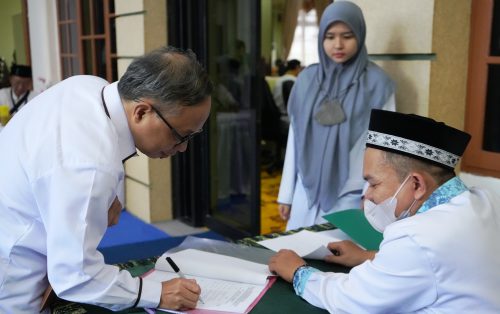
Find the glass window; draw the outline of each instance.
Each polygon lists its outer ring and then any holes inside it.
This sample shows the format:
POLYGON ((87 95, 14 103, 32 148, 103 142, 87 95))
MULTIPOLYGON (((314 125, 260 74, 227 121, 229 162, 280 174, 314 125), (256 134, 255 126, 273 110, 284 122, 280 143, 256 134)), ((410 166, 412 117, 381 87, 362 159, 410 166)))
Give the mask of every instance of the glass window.
POLYGON ((306 66, 315 63, 319 62, 317 42, 318 34, 318 27, 316 10, 312 9, 308 13, 301 9, 299 12, 293 41, 288 58, 288 60, 297 59, 301 61, 302 65, 306 66))
POLYGON ((491 25, 490 51, 490 54, 495 56, 499 56, 500 54, 500 6, 497 0, 496 2, 495 0, 493 12, 493 17, 491 25))
POLYGON ((474 0, 472 4, 470 40, 469 71, 467 97, 467 111, 465 119, 465 128, 472 136, 470 143, 465 153, 462 163, 462 169, 469 172, 489 176, 500 177, 500 92, 498 88, 500 81, 500 0, 493 1, 489 0, 474 0))
POLYGON ((58 0, 57 4, 61 59, 61 63, 63 78, 78 74, 84 74, 95 75, 111 81, 117 80, 116 54, 116 45, 114 4, 113 0, 106 1, 96 0, 58 0), (107 22, 109 27, 105 27, 107 22), (80 29, 82 34, 78 33, 80 29))
POLYGON ((212 112, 210 116, 210 124, 211 202, 210 214, 212 218, 223 224, 248 234, 254 233, 255 222, 258 214, 252 200, 258 199, 258 192, 255 188, 256 161, 256 112, 257 104, 254 87, 256 67, 252 57, 255 53, 255 32, 251 32, 252 24, 249 12, 252 12, 253 3, 249 1, 238 1, 212 0, 208 3, 208 48, 209 72, 216 88, 212 96, 212 112))
POLYGON ((484 125, 483 148, 484 150, 494 152, 500 152, 500 90, 498 87, 500 84, 500 65, 489 65, 488 78, 488 84, 485 113, 484 117, 485 119, 484 125))

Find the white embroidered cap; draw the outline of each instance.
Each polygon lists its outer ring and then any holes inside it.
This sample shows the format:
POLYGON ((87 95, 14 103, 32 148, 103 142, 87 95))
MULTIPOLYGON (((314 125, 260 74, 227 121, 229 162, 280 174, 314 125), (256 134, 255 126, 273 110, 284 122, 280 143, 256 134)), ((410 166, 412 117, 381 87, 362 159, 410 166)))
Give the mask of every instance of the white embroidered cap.
POLYGON ((371 114, 366 146, 402 154, 430 162, 442 167, 451 169, 453 170, 463 153, 471 137, 469 134, 432 119, 413 114, 406 114, 383 110, 373 109, 371 114))

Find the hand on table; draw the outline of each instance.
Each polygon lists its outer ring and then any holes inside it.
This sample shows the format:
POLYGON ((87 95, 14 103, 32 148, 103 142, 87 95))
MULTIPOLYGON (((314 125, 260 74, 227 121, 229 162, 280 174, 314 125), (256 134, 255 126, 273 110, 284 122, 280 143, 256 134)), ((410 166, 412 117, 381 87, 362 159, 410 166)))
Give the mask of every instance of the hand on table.
POLYGON ((162 282, 162 289, 161 298, 159 306, 161 308, 177 310, 180 309, 195 308, 200 296, 201 289, 194 279, 176 278, 168 281, 162 282))
POLYGON ((307 263, 298 255, 294 251, 285 249, 281 249, 278 253, 274 255, 270 258, 268 266, 270 271, 275 273, 281 277, 285 280, 291 283, 293 280, 293 276, 296 269, 301 266, 307 263))
POLYGON ((291 207, 290 205, 286 204, 278 204, 278 209, 280 217, 285 221, 288 221, 290 217, 291 207))
POLYGON ((328 243, 328 249, 333 252, 338 252, 324 258, 326 262, 336 263, 351 267, 357 266, 358 265, 369 259, 373 259, 375 255, 376 251, 367 251, 361 248, 350 240, 343 240, 345 241, 333 242, 328 243))

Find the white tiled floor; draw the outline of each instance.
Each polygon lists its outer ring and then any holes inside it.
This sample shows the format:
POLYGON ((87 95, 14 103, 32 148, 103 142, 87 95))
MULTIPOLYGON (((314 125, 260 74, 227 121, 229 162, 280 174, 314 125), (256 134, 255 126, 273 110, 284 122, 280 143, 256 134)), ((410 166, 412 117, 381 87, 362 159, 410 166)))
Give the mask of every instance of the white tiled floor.
POLYGON ((190 235, 205 232, 210 230, 206 227, 198 228, 194 228, 179 220, 170 220, 168 221, 153 223, 154 226, 160 229, 168 234, 172 236, 179 236, 190 235))

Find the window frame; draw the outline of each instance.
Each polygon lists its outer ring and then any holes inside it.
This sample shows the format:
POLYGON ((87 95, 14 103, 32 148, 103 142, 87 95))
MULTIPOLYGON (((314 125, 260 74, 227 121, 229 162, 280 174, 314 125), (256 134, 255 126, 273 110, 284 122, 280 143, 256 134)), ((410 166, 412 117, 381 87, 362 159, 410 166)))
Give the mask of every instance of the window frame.
POLYGON ((475 174, 500 177, 500 153, 483 150, 483 142, 488 82, 488 65, 500 65, 500 56, 490 56, 490 42, 493 18, 493 0, 476 0, 472 2, 469 56, 469 63, 466 106, 465 125, 465 130, 473 136, 464 155, 462 162, 461 170, 475 174))
POLYGON ((85 74, 98 76, 102 77, 110 82, 117 81, 117 66, 113 67, 117 62, 116 46, 116 36, 112 36, 112 24, 115 23, 116 15, 112 10, 111 6, 112 4, 114 9, 114 0, 57 0, 56 4, 57 8, 57 25, 58 29, 61 75, 63 79, 73 75, 85 74), (95 23, 97 16, 94 9, 96 5, 102 5, 103 19, 104 28, 102 33, 96 33, 95 27, 95 23), (96 45, 99 40, 104 40, 104 68, 98 66, 96 55, 96 45), (89 42, 91 53, 90 60, 86 60, 84 49, 84 42, 89 42), (87 2, 89 15, 85 20, 82 16, 84 11, 82 6, 87 2), (84 20, 89 21, 88 27, 90 30, 89 34, 84 34, 84 20), (71 42, 76 36, 76 51, 71 50, 71 42), (61 9, 66 11, 67 19, 61 19, 61 9), (72 65, 75 60, 79 67, 73 70, 72 65), (70 10, 74 10, 74 18, 70 18, 70 10), (76 27, 72 29, 66 25, 76 24, 76 27), (67 32, 62 31, 67 26, 67 32))

